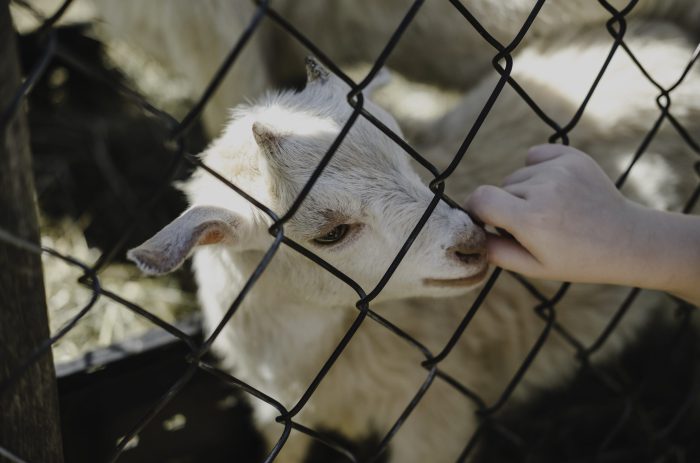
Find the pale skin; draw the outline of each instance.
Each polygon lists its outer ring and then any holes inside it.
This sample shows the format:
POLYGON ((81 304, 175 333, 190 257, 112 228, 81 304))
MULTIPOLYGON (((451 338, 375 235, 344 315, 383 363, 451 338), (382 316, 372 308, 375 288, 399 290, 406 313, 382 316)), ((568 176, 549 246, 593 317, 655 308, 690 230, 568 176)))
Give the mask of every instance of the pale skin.
POLYGON ((626 199, 592 158, 577 149, 560 145, 541 145, 529 149, 525 166, 505 178, 501 187, 487 185, 477 188, 467 201, 466 208, 485 223, 506 231, 512 236, 489 234, 487 240, 489 259, 495 265, 535 278, 584 283, 615 284, 665 291, 700 307, 700 217, 650 209, 626 199))

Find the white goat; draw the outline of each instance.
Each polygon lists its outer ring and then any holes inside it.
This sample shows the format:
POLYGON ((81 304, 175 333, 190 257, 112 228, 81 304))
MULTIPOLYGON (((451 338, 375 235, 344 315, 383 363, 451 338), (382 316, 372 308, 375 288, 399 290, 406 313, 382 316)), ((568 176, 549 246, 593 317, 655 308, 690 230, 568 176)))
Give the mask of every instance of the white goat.
MULTIPOLYGON (((179 0, 120 0, 94 0, 110 31, 139 46, 170 69, 186 77, 198 92, 206 86, 226 55, 253 17, 256 6, 252 0, 200 0, 195 3, 179 0)), ((389 66, 411 79, 463 90, 470 88, 489 69, 496 52, 447 0, 425 2, 390 57, 389 66)), ((342 65, 375 60, 413 2, 406 0, 304 0, 272 0, 270 6, 319 46, 331 58, 342 65)), ((303 74, 302 57, 310 53, 269 20, 265 20, 249 42, 204 114, 206 126, 212 134, 219 133, 231 107, 271 86, 286 83, 303 74)), ((586 26, 603 27, 613 15, 597 0, 558 0, 545 2, 523 42, 586 26)), ((535 5, 535 0, 471 0, 462 2, 481 24, 505 45, 514 38, 535 5)), ((700 23, 700 3, 695 0, 639 0, 627 17, 632 23, 640 18, 666 18, 677 22, 696 34, 700 23)), ((628 0, 610 0, 610 4, 622 11, 628 4, 628 0)))
MULTIPOLYGON (((305 245, 370 291, 378 282, 434 196, 413 171, 403 151, 363 118, 358 120, 298 212, 284 227, 286 235, 305 245)), ((290 408, 295 404, 357 313, 354 304, 359 297, 346 284, 295 251, 282 246, 214 347, 236 374, 290 408)), ((341 81, 311 62, 309 83, 302 93, 271 94, 257 105, 237 109, 225 132, 201 157, 206 164, 280 214, 286 212, 351 112, 344 97, 348 90, 341 81)), ((217 324, 273 241, 266 231, 271 222, 263 213, 204 171, 198 171, 185 187, 193 207, 129 255, 146 273, 165 273, 179 266, 197 244, 215 244, 202 247, 194 257, 200 297, 210 331, 217 324)), ((418 385, 424 369, 410 361, 416 353, 365 323, 298 419, 307 426, 330 426, 354 438, 396 418, 403 399, 418 385)), ((441 202, 376 302, 423 296, 443 297, 461 295, 486 278, 487 265, 483 251, 484 233, 464 213, 441 202)), ((257 403, 256 412, 271 441, 279 437, 279 429, 266 405, 257 403)), ((293 437, 283 453, 289 461, 301 461, 303 449, 293 437)), ((367 108, 398 134, 400 129, 388 114, 367 101, 367 108)))
MULTIPOLYGON (((360 116, 305 201, 284 228, 285 235, 307 247, 370 291, 378 282, 433 196, 410 166, 405 153, 360 116)), ((232 373, 291 408, 297 402, 358 314, 354 291, 321 267, 283 245, 213 345, 232 373)), ((272 93, 256 104, 237 108, 223 134, 201 155, 204 163, 281 215, 292 202, 352 112, 345 98, 349 88, 311 61, 308 86, 299 93, 272 93)), ((200 168, 184 188, 193 207, 129 255, 146 273, 157 274, 174 270, 193 252, 200 297, 209 332, 217 325, 272 242, 269 217, 200 168)), ((471 297, 464 294, 486 278, 482 231, 462 212, 440 203, 386 286, 369 306, 437 353, 465 314, 471 297)), ((295 421, 307 426, 337 431, 354 440, 373 433, 386 434, 426 378, 420 352, 376 322, 366 319, 295 421)), ((507 274, 501 278, 441 368, 473 390, 489 404, 495 403, 545 325, 532 309, 537 301, 507 274)), ((656 93, 624 55, 618 53, 572 137, 573 143, 592 153, 611 174, 621 171, 659 113, 653 102, 656 93)), ((557 122, 570 118, 607 54, 611 40, 604 29, 564 33, 555 40, 533 40, 515 59, 514 77, 557 122)), ((453 197, 461 200, 477 185, 496 181, 520 165, 525 147, 545 140, 552 132, 507 86, 448 186, 453 197)), ((475 404, 438 377, 391 442, 390 462, 454 462, 476 427, 475 404)), ((686 171, 693 159, 670 127, 663 127, 637 169, 643 177, 631 176, 626 190, 637 199, 664 206, 684 196, 688 187, 674 169, 686 171)), ((626 41, 643 63, 653 65, 654 76, 666 84, 680 75, 693 49, 677 26, 660 23, 641 23, 627 32, 626 41)), ((575 286, 557 307, 557 321, 589 346, 601 332, 628 291, 613 287, 575 286)), ((459 108, 421 137, 428 155, 438 165, 446 164, 494 85, 491 77, 477 84, 459 108)), ((568 378, 577 366, 571 346, 552 333, 514 395, 515 401, 568 378)), ((700 133, 700 77, 695 69, 673 94, 675 116, 693 133, 700 133)), ((650 293, 628 315, 601 349, 609 354, 623 347, 663 298, 650 293)), ((277 411, 254 398, 255 418, 272 446, 283 430, 274 419, 277 411)), ((302 462, 310 439, 293 432, 277 461, 302 462)), ((366 100, 367 109, 398 134, 399 128, 389 114, 366 100)), ((548 293, 558 286, 544 283, 539 288, 548 293)))

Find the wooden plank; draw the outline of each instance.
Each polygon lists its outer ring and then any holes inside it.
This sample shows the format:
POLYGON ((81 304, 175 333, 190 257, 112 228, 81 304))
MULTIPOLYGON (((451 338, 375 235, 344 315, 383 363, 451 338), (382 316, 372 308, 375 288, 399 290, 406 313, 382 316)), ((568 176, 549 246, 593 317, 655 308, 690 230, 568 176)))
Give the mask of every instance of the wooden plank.
MULTIPOLYGON (((27 368, 15 383, 0 396, 0 446, 25 461, 34 462, 59 463, 63 461, 55 377, 51 351, 27 368)), ((0 240, 0 384, 9 377, 36 348, 49 337, 49 332, 40 256, 0 240)), ((39 243, 37 210, 32 173, 25 105, 0 129, 0 227, 16 236, 34 243, 39 243)), ((0 112, 8 107, 21 83, 21 79, 16 46, 16 38, 9 11, 9 0, 0 0, 0 112)), ((1 456, 0 461, 17 461, 1 456)))

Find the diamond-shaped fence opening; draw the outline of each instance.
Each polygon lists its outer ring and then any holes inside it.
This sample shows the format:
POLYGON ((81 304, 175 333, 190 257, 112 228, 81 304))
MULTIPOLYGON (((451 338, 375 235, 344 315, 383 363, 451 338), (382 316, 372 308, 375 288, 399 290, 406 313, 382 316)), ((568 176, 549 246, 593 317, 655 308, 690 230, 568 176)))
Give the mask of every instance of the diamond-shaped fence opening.
MULTIPOLYGON (((461 453, 449 457, 457 461, 551 461, 673 461, 689 461, 697 452, 689 439, 676 433, 696 406, 697 382, 692 373, 676 378, 666 368, 682 359, 695 358, 691 337, 693 308, 678 300, 673 330, 657 337, 654 349, 637 354, 648 357, 648 364, 634 370, 639 376, 622 375, 619 365, 596 362, 596 355, 619 329, 625 315, 638 308, 634 305, 644 295, 640 289, 630 289, 611 314, 594 341, 580 339, 577 326, 557 310, 577 285, 562 284, 547 291, 519 275, 496 269, 464 310, 462 321, 445 333, 439 349, 419 339, 375 309, 376 301, 441 201, 457 208, 462 198, 450 198, 446 192, 456 168, 476 162, 480 155, 471 148, 505 92, 514 92, 529 109, 529 117, 540 120, 549 131, 549 142, 574 143, 598 90, 614 60, 627 60, 640 78, 656 89, 657 100, 647 102, 658 114, 654 123, 633 143, 637 150, 618 168, 616 185, 623 189, 666 126, 679 144, 700 155, 699 137, 674 114, 674 95, 697 65, 698 51, 688 50, 687 66, 677 69, 675 82, 656 81, 654 64, 636 56, 634 47, 626 40, 630 18, 638 6, 635 0, 619 10, 604 0, 590 1, 608 13, 606 53, 591 74, 589 89, 565 117, 551 112, 534 83, 518 81, 518 55, 545 3, 537 0, 516 34, 505 43, 481 24, 467 1, 451 0, 452 12, 483 39, 480 46, 491 51, 493 84, 459 136, 461 141, 443 167, 386 125, 366 106, 367 90, 425 8, 422 0, 408 4, 400 20, 363 78, 354 81, 324 51, 324 46, 309 39, 305 31, 296 29, 271 1, 259 1, 251 18, 201 95, 181 118, 157 107, 112 74, 71 51, 56 24, 74 3, 67 0, 49 17, 44 17, 27 1, 16 1, 16 5, 42 18, 42 24, 32 34, 41 52, 26 68, 24 79, 3 103, 0 125, 5 133, 23 113, 25 102, 54 60, 67 63, 85 79, 110 88, 168 129, 162 136, 169 150, 169 158, 159 160, 159 175, 151 179, 146 201, 139 201, 116 176, 111 183, 129 209, 130 222, 117 224, 118 236, 93 264, 48 247, 42 247, 9 230, 0 229, 0 242, 3 246, 58 260, 76 269, 79 282, 90 294, 81 310, 43 340, 27 340, 32 350, 0 378, 1 400, 14 397, 27 375, 37 375, 36 366, 66 334, 82 325, 101 299, 109 299, 186 346, 181 359, 187 365, 150 406, 122 432, 107 461, 118 461, 143 431, 194 378, 205 373, 228 388, 238 390, 252 402, 268 403, 278 423, 279 437, 261 461, 273 461, 285 447, 292 433, 304 433, 339 461, 381 461, 392 453, 391 447, 417 407, 439 385, 458 395, 476 415, 474 431, 460 442, 461 453), (189 146, 198 121, 216 91, 265 21, 288 39, 299 44, 350 87, 346 99, 351 114, 288 209, 279 214, 195 156, 189 146), (158 210, 170 184, 180 176, 184 166, 203 169, 269 217, 273 242, 218 323, 203 341, 105 284, 101 271, 125 252, 140 219, 158 210), (285 225, 295 216, 354 125, 361 118, 371 123, 421 166, 434 197, 375 287, 365 288, 316 254, 313 249, 285 235, 285 225), (237 324, 236 313, 281 247, 287 247, 313 261, 357 293, 356 314, 297 401, 290 406, 217 365, 206 355, 227 324, 237 324), (391 333, 420 358, 414 366, 423 376, 389 428, 379 430, 379 439, 362 453, 330 431, 307 424, 299 417, 359 331, 370 325, 391 333), (444 367, 459 342, 470 336, 470 327, 497 286, 505 282, 519 289, 518 296, 532 301, 530 315, 540 320, 516 367, 506 365, 508 381, 497 391, 488 391, 488 397, 456 378, 452 367, 444 367), (514 420, 505 406, 512 402, 523 403, 519 395, 524 379, 547 343, 555 342, 576 366, 576 387, 556 391, 551 407, 573 411, 545 419, 514 420), (659 409, 649 391, 666 374, 673 384, 684 384, 672 406, 659 409), (595 437, 576 435, 579 417, 573 410, 578 402, 592 414, 600 413, 602 425, 593 425, 595 437), (585 399, 595 390, 609 407, 600 410, 585 399), (571 436, 560 431, 571 424, 571 436), (555 445, 552 435, 562 435, 555 445)), ((691 214, 700 194, 700 162, 694 161, 695 170, 681 173, 695 188, 674 208, 691 214)), ((0 459, 17 462, 31 461, 9 443, 0 442, 0 459)), ((26 333, 4 333, 22 341, 26 333)), ((438 440, 443 437, 425 435, 425 439, 438 440)), ((2 421, 3 428, 14 424, 2 421)), ((2 268, 13 268, 9 261, 2 268)))

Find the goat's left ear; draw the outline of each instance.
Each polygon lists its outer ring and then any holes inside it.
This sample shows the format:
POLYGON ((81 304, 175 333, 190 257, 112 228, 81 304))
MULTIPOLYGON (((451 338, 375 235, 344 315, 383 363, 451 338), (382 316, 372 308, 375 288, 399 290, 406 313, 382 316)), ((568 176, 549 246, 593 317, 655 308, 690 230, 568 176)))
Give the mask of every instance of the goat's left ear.
POLYGON ((158 275, 168 273, 177 269, 187 259, 197 245, 208 245, 220 243, 240 244, 246 238, 248 226, 239 215, 226 209, 212 206, 200 206, 189 209, 141 245, 128 251, 127 257, 138 265, 143 272, 150 275, 158 275))

